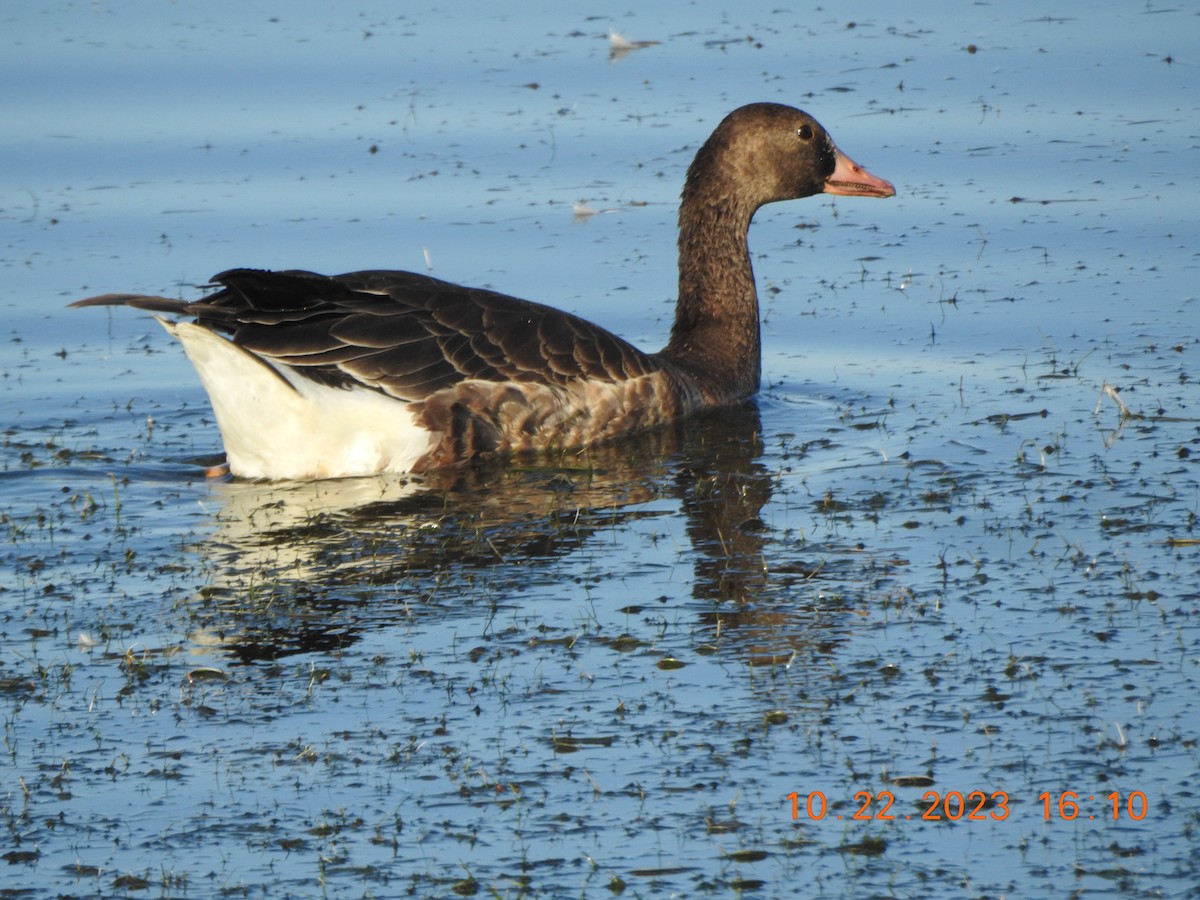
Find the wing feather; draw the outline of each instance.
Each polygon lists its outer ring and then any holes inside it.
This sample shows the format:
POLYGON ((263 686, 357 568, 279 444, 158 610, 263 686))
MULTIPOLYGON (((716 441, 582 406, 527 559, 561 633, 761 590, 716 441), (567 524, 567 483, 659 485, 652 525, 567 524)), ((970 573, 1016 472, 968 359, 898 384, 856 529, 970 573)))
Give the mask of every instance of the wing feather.
POLYGON ((376 270, 325 276, 303 271, 274 272, 236 268, 213 278, 219 290, 194 303, 120 295, 94 299, 93 304, 129 302, 195 318, 201 325, 228 335, 235 343, 275 365, 289 367, 324 384, 364 384, 406 400, 417 400, 465 380, 535 382, 564 386, 581 378, 612 382, 660 370, 658 360, 588 321, 547 306, 482 289, 462 287, 412 272, 376 270))

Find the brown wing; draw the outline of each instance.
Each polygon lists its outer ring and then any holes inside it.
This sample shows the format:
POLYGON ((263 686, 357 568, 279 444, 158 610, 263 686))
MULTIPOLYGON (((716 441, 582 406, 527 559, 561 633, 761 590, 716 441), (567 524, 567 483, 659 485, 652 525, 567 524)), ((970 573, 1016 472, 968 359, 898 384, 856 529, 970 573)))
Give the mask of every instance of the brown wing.
POLYGON ((580 378, 614 382, 660 370, 656 359, 586 320, 543 305, 482 289, 468 288, 418 274, 399 271, 364 271, 331 276, 299 271, 273 272, 236 268, 213 278, 223 289, 193 303, 127 295, 105 295, 77 305, 119 304, 194 316, 201 325, 228 334, 238 345, 275 363, 289 366, 315 380, 334 385, 367 384, 402 399, 415 401, 464 380, 535 382, 562 385, 580 378))

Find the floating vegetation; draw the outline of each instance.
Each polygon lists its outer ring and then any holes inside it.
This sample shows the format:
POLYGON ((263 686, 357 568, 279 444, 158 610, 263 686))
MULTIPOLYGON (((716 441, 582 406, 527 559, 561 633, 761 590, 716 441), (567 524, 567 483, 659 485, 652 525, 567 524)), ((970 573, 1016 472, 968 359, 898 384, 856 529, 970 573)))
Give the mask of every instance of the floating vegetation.
POLYGON ((62 7, 51 30, 16 12, 6 62, 30 92, 15 119, 5 204, 9 339, 0 344, 0 737, 3 894, 15 896, 920 896, 1052 896, 1062 893, 1186 897, 1200 881, 1195 782, 1200 590, 1200 469, 1194 243, 1195 139, 1187 60, 1161 66, 1170 36, 1186 32, 1191 10, 1103 8, 1108 32, 1025 5, 971 5, 953 24, 881 5, 845 18, 694 7, 653 20, 661 47, 630 52, 613 67, 602 34, 636 25, 530 5, 351 17, 297 8, 274 20, 153 3, 139 12, 62 7), (896 205, 880 212, 830 200, 802 221, 766 208, 754 244, 766 351, 761 402, 610 448, 414 478, 268 484, 215 479, 216 426, 190 369, 148 319, 70 320, 60 304, 137 278, 146 290, 190 295, 217 260, 351 267, 359 251, 466 283, 533 284, 527 293, 659 344, 670 287, 671 208, 683 167, 739 72, 787 94, 801 45, 819 74, 791 98, 839 128, 888 135, 869 163, 902 185, 896 205), (190 48, 220 45, 247 66, 189 67, 190 48), (114 133, 96 113, 131 99, 141 114, 114 133), (429 83, 377 87, 398 56, 429 83), (666 87, 681 58, 694 61, 685 99, 666 87))

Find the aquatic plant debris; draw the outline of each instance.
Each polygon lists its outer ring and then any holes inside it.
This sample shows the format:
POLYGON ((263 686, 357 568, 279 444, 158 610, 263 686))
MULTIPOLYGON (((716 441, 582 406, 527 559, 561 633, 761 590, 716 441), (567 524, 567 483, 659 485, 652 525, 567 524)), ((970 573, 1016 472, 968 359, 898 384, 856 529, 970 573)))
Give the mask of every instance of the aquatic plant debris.
POLYGON ((774 6, 640 11, 587 19, 564 6, 460 4, 431 17, 376 5, 345 13, 299 4, 271 18, 219 1, 14 11, 3 34, 13 139, 0 148, 6 341, 0 342, 4 466, 0 476, 0 699, 6 787, 0 794, 5 890, 16 896, 290 896, 716 894, 927 897, 1100 895, 1189 898, 1199 882, 1195 782, 1200 582, 1195 231, 1195 80, 1176 38, 1194 24, 1190 9, 1103 3, 1089 19, 1049 18, 1033 3, 970 5, 939 14, 870 3, 847 15, 774 6), (183 297, 230 260, 335 271, 382 262, 555 303, 652 347, 662 344, 674 298, 674 211, 684 166, 736 94, 804 106, 901 188, 896 203, 759 211, 751 240, 767 351, 760 401, 628 445, 433 478, 270 484, 203 477, 220 456, 212 415, 187 363, 147 319, 69 316, 65 302, 118 287, 183 297), (663 40, 610 65, 607 29, 663 40), (574 222, 576 200, 613 213, 574 222))

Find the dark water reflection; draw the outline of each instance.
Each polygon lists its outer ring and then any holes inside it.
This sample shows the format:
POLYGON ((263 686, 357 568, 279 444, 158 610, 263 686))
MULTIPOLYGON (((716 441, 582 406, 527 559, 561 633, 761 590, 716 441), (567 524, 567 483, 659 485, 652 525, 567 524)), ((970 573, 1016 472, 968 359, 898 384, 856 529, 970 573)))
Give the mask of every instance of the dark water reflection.
POLYGON ((397 596, 430 596, 459 591, 483 578, 502 580, 504 571, 535 579, 562 570, 566 558, 639 520, 681 518, 690 551, 670 551, 692 564, 691 591, 701 620, 734 636, 751 627, 752 616, 727 607, 786 589, 789 565, 798 579, 820 579, 823 573, 786 560, 776 536, 761 517, 776 480, 762 462, 761 416, 754 405, 692 420, 615 446, 598 447, 554 461, 533 459, 410 480, 361 479, 308 484, 231 483, 214 488, 214 498, 221 503, 217 530, 197 548, 211 577, 197 617, 204 632, 220 631, 220 645, 243 661, 277 659, 291 654, 347 648, 363 629, 388 625, 388 608, 398 617, 410 614, 397 596), (371 610, 358 622, 363 606, 371 610))
POLYGON ((268 16, 228 0, 197 4, 13 5, 0 32, 10 134, 0 144, 0 300, 7 330, 0 346, 0 766, 0 858, 10 896, 620 896, 1191 897, 1200 881, 1195 794, 1200 588, 1197 285, 1195 10, 1111 2, 1051 14, 1033 0, 926 10, 879 3, 808 9, 755 5, 637 9, 603 21, 563 5, 466 3, 426 12, 297 2, 268 16), (857 159, 898 184, 894 203, 811 202, 763 209, 751 237, 763 303, 766 384, 757 407, 574 459, 523 461, 437 480, 362 479, 313 485, 205 483, 196 463, 219 450, 210 411, 187 363, 153 323, 135 316, 81 317, 62 308, 81 295, 128 289, 190 295, 212 272, 242 264, 338 271, 386 264, 493 287, 574 310, 652 349, 670 327, 675 199, 691 152, 728 108, 764 98, 807 106, 857 159), (924 790, 1009 792, 1009 818, 922 820, 924 790), (857 793, 895 792, 896 820, 853 819, 857 793), (789 793, 827 795, 830 815, 792 819, 789 793), (1147 795, 1146 816, 1106 816, 1109 793, 1147 795), (608 30, 661 43, 610 60, 608 30), (1081 816, 1046 815, 1042 800, 1078 791, 1081 816))

